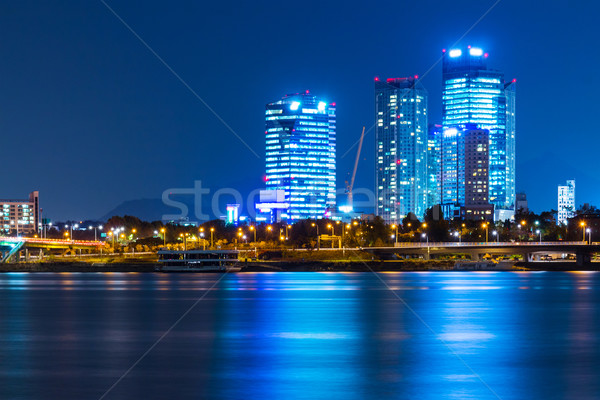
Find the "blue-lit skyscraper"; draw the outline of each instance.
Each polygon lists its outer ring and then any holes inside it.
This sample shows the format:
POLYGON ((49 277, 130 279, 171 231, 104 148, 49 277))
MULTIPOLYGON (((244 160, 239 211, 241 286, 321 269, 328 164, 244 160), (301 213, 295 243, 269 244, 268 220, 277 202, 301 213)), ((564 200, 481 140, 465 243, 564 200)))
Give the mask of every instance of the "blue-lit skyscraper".
POLYGON ((480 129, 489 130, 489 200, 496 208, 496 219, 503 219, 514 213, 515 194, 515 80, 506 83, 502 72, 488 69, 487 64, 488 54, 481 49, 470 46, 462 49, 452 49, 443 55, 443 129, 457 129, 459 133, 468 124, 474 124, 480 129))
POLYGON ((335 103, 329 103, 310 94, 307 90, 306 93, 285 96, 280 100, 266 105, 266 190, 283 190, 288 208, 281 213, 282 219, 291 220, 325 217, 329 209, 335 208, 336 154, 336 126, 335 103))
POLYGON ((437 124, 430 124, 428 132, 427 151, 427 169, 428 173, 427 180, 427 209, 441 204, 441 154, 442 134, 443 130, 441 125, 437 124))
POLYGON ((381 216, 387 223, 399 223, 411 212, 420 218, 424 215, 428 204, 427 188, 428 184, 427 149, 428 140, 427 103, 427 92, 418 81, 417 77, 394 78, 383 81, 377 78, 375 82, 376 156, 376 194, 377 198, 376 215, 381 216))

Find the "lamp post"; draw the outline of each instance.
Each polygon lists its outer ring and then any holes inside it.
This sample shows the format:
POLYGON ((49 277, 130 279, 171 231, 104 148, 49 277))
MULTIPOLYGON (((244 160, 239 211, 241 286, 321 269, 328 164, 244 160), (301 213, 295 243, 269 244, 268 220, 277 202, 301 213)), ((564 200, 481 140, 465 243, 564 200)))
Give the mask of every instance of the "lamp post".
POLYGON ((540 229, 538 229, 534 232, 539 235, 539 242, 541 245, 542 237, 542 233, 540 229))
POLYGON ((394 224, 392 225, 392 229, 395 229, 395 235, 394 237, 395 241, 395 245, 397 245, 398 241, 398 225, 394 224))
POLYGON ((423 232, 421 236, 426 239, 427 246, 427 250, 428 258, 429 260, 430 254, 429 242, 427 233, 423 232))
POLYGON ((214 248, 214 227, 212 227, 210 228, 211 236, 211 248, 214 248))
POLYGON ((317 237, 317 250, 321 249, 320 248, 320 241, 319 228, 318 224, 314 223, 311 224, 312 227, 316 227, 317 237))
POLYGON ((334 234, 334 227, 336 227, 332 224, 328 224, 327 227, 331 229, 331 242, 332 250, 334 247, 334 238, 333 240, 334 234))
POLYGON ((162 233, 163 237, 163 244, 166 248, 166 230, 165 228, 161 228, 160 231, 162 233))
POLYGON ((499 241, 499 235, 497 231, 495 229, 492 233, 493 237, 494 235, 496 239, 496 243, 500 242, 499 241))
POLYGON ((200 237, 202 238, 203 248, 203 250, 206 250, 206 240, 204 239, 204 235, 205 236, 203 231, 200 232, 200 237))
POLYGON ((103 227, 104 226, 100 225, 96 227, 89 226, 88 228, 89 230, 94 229, 94 241, 97 241, 97 229, 102 229, 103 227))
POLYGON ((253 230, 254 236, 254 242, 255 244, 257 240, 256 239, 256 231, 255 226, 251 225, 249 228, 252 232, 253 230))
POLYGON ((582 241, 585 242, 585 236, 586 232, 585 227, 586 226, 585 222, 581 221, 580 224, 581 228, 582 226, 582 231, 583 237, 582 241))
POLYGON ((482 227, 485 228, 486 236, 486 243, 488 243, 488 229, 489 223, 484 223, 483 222, 482 227))
POLYGON ((587 228, 586 231, 588 234, 589 240, 588 244, 590 245, 592 244, 591 237, 591 229, 589 228, 587 228))

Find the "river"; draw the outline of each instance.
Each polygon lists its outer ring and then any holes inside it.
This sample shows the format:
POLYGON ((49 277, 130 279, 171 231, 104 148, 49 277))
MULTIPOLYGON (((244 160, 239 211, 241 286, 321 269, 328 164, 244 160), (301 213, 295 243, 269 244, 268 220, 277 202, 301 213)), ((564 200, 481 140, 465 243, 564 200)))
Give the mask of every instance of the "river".
POLYGON ((0 273, 0 399, 443 399, 600 399, 600 272, 461 272, 323 273, 293 273, 183 274, 136 273, 0 273))

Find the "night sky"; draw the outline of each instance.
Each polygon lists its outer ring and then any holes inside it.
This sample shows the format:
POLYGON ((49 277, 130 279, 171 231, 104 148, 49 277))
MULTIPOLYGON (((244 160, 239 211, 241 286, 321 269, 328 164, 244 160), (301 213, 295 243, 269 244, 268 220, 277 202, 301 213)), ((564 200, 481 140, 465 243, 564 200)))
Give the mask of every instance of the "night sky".
MULTIPOLYGON (((341 157, 358 138, 363 124, 369 129, 374 123, 373 77, 423 76, 439 59, 442 49, 451 47, 496 1, 395 1, 391 2, 327 1, 278 2, 118 1, 106 2, 261 157, 257 157, 220 122, 100 1, 4 2, 0 5, 0 122, 3 172, 0 198, 25 198, 31 190, 40 190, 44 215, 55 219, 100 217, 126 199, 159 198, 166 188, 190 188, 197 179, 213 191, 223 187, 237 188, 245 194, 264 185, 264 106, 285 94, 308 90, 338 104, 338 187, 342 187, 354 163, 355 151, 341 157)), ((556 208, 556 185, 574 177, 577 181, 577 203, 599 204, 600 188, 596 165, 600 143, 596 120, 600 79, 597 74, 600 5, 589 1, 576 5, 564 1, 528 2, 520 0, 501 0, 460 43, 478 46, 489 52, 488 65, 504 71, 507 79, 517 78, 517 190, 526 192, 533 211, 556 208)), ((441 62, 421 80, 429 92, 429 123, 441 122, 441 62)), ((355 187, 374 188, 374 130, 366 138, 355 187)))

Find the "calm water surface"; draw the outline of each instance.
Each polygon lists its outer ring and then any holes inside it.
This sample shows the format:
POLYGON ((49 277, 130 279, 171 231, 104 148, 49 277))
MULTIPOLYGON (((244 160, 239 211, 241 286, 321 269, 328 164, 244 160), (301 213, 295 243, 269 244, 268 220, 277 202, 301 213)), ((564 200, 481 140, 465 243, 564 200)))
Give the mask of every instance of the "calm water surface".
POLYGON ((178 274, 82 274, 74 273, 0 274, 0 399, 99 399, 136 360, 213 285, 206 295, 156 347, 104 398, 111 399, 478 399, 600 399, 600 273, 499 272, 428 272, 418 273, 308 273, 259 273, 229 274, 215 284, 222 275, 178 274))

